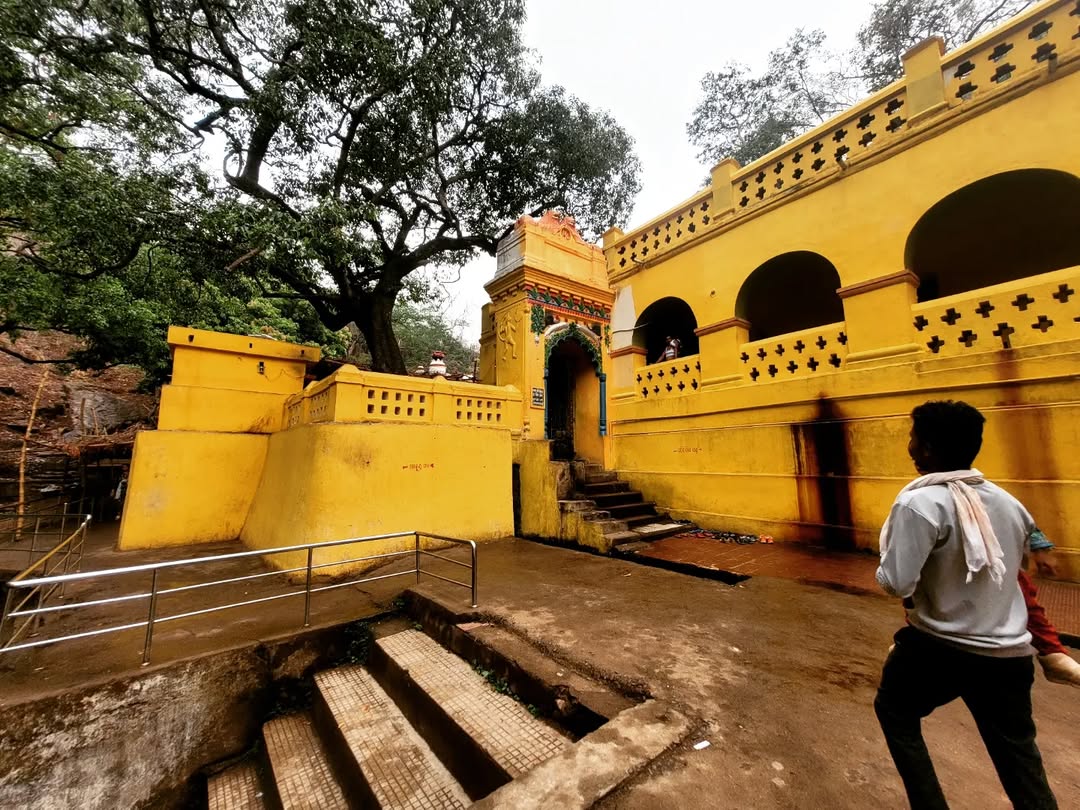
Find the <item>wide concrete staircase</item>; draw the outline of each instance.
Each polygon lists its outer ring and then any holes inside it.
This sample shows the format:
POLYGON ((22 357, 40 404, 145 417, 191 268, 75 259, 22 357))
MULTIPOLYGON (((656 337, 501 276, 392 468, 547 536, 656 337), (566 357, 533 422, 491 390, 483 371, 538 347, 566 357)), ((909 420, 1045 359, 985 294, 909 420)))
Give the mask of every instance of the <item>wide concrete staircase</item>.
POLYGON ((564 510, 581 512, 584 520, 595 524, 603 535, 606 545, 615 552, 633 551, 654 540, 685 531, 691 527, 673 521, 666 513, 659 513, 655 503, 646 501, 642 493, 631 488, 630 484, 619 479, 617 472, 604 470, 600 465, 576 462, 573 466, 575 491, 570 500, 563 503, 564 510))
POLYGON ((349 810, 353 808, 393 808, 397 810, 437 810, 467 807, 571 746, 571 740, 559 730, 532 715, 521 703, 499 692, 463 660, 417 629, 407 629, 376 639, 367 665, 347 665, 315 675, 316 693, 312 709, 271 719, 262 727, 262 758, 230 767, 208 779, 209 810, 258 810, 263 807, 290 810, 349 810))

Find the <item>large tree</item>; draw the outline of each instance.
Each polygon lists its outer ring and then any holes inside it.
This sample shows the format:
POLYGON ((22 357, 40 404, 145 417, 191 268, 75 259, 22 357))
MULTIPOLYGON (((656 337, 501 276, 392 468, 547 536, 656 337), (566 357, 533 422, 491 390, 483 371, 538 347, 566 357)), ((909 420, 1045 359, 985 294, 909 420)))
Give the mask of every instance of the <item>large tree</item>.
POLYGON ((872 5, 869 17, 857 34, 857 47, 845 53, 829 50, 822 30, 796 30, 784 45, 770 53, 764 71, 755 72, 745 65, 734 61, 706 74, 701 81, 702 97, 686 130, 702 162, 712 165, 729 156, 745 165, 837 114, 868 93, 884 87, 902 75, 901 55, 929 36, 940 35, 950 49, 981 34, 1032 4, 1032 0, 883 0, 872 5))
POLYGON ((198 216, 176 203, 189 179, 131 169, 122 175, 92 154, 74 150, 55 161, 40 161, 11 149, 0 151, 0 224, 7 243, 0 252, 0 333, 13 340, 0 343, 0 351, 24 358, 18 339, 23 331, 50 329, 81 337, 74 354, 33 360, 98 368, 125 362, 144 368, 148 384, 161 383, 168 373, 169 355, 164 332, 170 323, 317 343, 338 355, 345 349, 345 335, 327 331, 307 302, 264 297, 270 278, 260 284, 246 275, 202 272, 205 265, 184 254, 197 252, 185 215, 198 216))
MULTIPOLYGON (((89 151, 124 179, 134 170, 190 178, 184 188, 169 189, 177 212, 164 231, 179 256, 206 274, 243 275, 263 285, 263 294, 307 301, 330 331, 355 321, 379 371, 406 370, 391 324, 394 306, 418 269, 437 263, 461 264, 478 251, 494 252, 497 240, 520 214, 562 206, 593 234, 625 218, 639 185, 631 139, 614 121, 556 88, 543 86, 519 35, 525 12, 518 0, 61 0, 0 0, 0 135, 24 154, 33 149, 59 163, 74 151, 89 151)), ((118 218, 140 244, 162 234, 118 218)))

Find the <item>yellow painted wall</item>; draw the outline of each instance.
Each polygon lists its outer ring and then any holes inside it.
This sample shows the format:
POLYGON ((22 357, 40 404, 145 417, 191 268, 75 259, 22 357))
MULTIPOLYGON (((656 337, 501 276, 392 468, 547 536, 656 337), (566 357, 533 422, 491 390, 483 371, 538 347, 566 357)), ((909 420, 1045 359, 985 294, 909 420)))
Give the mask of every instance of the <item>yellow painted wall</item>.
POLYGON ((122 549, 234 540, 239 534, 256 491, 266 453, 267 435, 281 428, 286 398, 302 390, 306 363, 319 360, 320 349, 271 340, 173 326, 167 336, 173 355, 172 384, 162 387, 157 430, 140 432, 135 444, 118 545, 122 549))
MULTIPOLYGON (((270 436, 267 460, 255 499, 240 536, 246 546, 258 549, 419 529, 462 539, 491 540, 513 535, 510 431, 437 424, 310 424, 297 426, 270 436)), ((341 546, 318 552, 315 564, 395 551, 413 545, 410 539, 341 546)), ((279 568, 305 564, 301 554, 268 555, 267 560, 279 568)), ((370 563, 331 568, 334 574, 366 569, 370 563)))
POLYGON ((268 437, 264 435, 168 431, 144 431, 137 435, 130 472, 128 494, 124 506, 118 546, 121 550, 234 540, 238 536, 256 492, 266 454, 268 437))
POLYGON ((206 431, 248 433, 271 433, 281 428, 284 396, 280 394, 175 385, 162 386, 158 423, 158 430, 177 431, 206 431))
MULTIPOLYGON (((249 357, 235 336, 171 329, 176 361, 186 358, 173 378, 183 381, 164 389, 159 430, 138 435, 120 542, 122 549, 240 539, 257 549, 414 529, 473 540, 486 540, 513 534, 510 437, 522 431, 522 396, 516 389, 362 372, 350 365, 301 391, 295 377, 304 368, 298 352, 319 351, 285 344, 254 344, 263 354, 249 357), (274 360, 289 364, 294 373, 260 383, 254 361, 272 369, 274 360), (269 348, 285 358, 266 356, 269 348), (191 334, 194 347, 182 343, 191 334)), ((319 561, 341 560, 361 552, 343 547, 319 553, 319 561)), ((267 558, 284 568, 296 561, 267 558)))
POLYGON ((566 501, 573 494, 573 483, 570 463, 550 461, 550 442, 539 440, 513 442, 513 462, 519 468, 521 495, 521 536, 559 541, 590 547, 603 552, 609 551, 610 547, 603 534, 602 524, 583 520, 584 513, 567 510, 560 506, 560 501, 566 501))
MULTIPOLYGON (((915 277, 905 274, 905 247, 920 218, 943 198, 984 178, 1019 169, 1049 169, 1080 177, 1080 41, 1067 37, 1070 3, 1049 2, 955 55, 923 50, 908 67, 925 72, 900 83, 747 168, 724 163, 714 172, 713 187, 639 229, 605 235, 605 253, 616 296, 612 325, 624 329, 657 299, 676 295, 692 307, 701 333, 700 388, 691 393, 643 396, 634 375, 645 368, 643 358, 626 354, 613 360, 610 465, 664 509, 710 528, 765 532, 790 540, 820 540, 876 549, 878 530, 897 491, 915 475, 906 453, 909 410, 928 399, 963 399, 981 409, 989 421, 978 467, 1021 499, 1056 543, 1066 576, 1080 579, 1080 539, 1069 528, 1069 516, 1080 513, 1078 469, 1080 387, 1074 374, 1080 363, 1079 299, 1060 292, 1080 290, 1080 267, 1066 268, 925 303, 915 303, 915 277), (839 273, 844 320, 815 330, 748 344, 747 323, 736 321, 738 293, 754 270, 777 255, 808 250, 826 257, 839 273), (995 44, 1008 36, 1025 60, 1012 81, 994 85, 977 67, 976 92, 961 99, 955 72, 968 57, 980 67, 995 44), (854 146, 839 169, 832 157, 821 177, 794 182, 795 156, 805 175, 816 141, 835 147, 835 136, 854 146), (1043 18, 1055 21, 1052 38, 1059 56, 1052 69, 1025 56, 1041 44, 1026 38, 1027 29, 1043 18), (854 142, 862 116, 872 116, 880 138, 867 148, 854 142), (901 127, 890 134, 882 129, 890 101, 901 99, 901 127), (993 332, 1002 321, 1016 329, 1007 348, 993 332), (679 229, 678 239, 653 251, 654 243, 679 229), (1019 295, 1033 298, 1025 309, 1013 303, 1019 295), (978 338, 965 345, 965 329, 978 338)), ((1038 205, 1037 198, 1006 201, 987 212, 986 239, 1008 225, 1011 210, 1038 205)), ((801 297, 796 284, 771 291, 785 301, 801 297)), ((1064 235, 1080 246, 1080 228, 1064 235)), ((1032 239, 1064 238, 1061 232, 1032 239)))

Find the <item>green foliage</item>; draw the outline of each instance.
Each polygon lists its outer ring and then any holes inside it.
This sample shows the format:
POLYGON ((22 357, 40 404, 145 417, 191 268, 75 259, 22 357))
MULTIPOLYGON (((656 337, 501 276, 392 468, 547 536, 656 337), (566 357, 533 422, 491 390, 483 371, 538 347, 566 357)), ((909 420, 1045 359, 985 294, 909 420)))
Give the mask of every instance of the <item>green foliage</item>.
POLYGON ((852 105, 863 96, 884 87, 902 75, 901 55, 928 36, 941 35, 950 49, 976 37, 1031 4, 1023 0, 883 0, 872 5, 870 15, 858 33, 858 48, 846 54, 829 51, 823 31, 797 29, 781 47, 770 52, 765 70, 757 74, 744 64, 732 62, 706 74, 701 81, 702 97, 687 127, 690 140, 698 149, 698 158, 710 166, 729 156, 746 165, 852 105))
MULTIPOLYGON (((401 299, 393 311, 393 327, 406 368, 410 372, 420 367, 427 369, 434 351, 444 351, 448 372, 452 374, 471 374, 478 355, 478 346, 467 341, 464 335, 465 324, 463 320, 449 322, 438 309, 429 305, 412 303, 401 299)), ((359 336, 349 348, 348 353, 350 360, 362 366, 370 366, 371 358, 363 336, 359 336)))
POLYGON ((520 698, 515 693, 507 680, 497 675, 492 671, 484 668, 474 663, 473 669, 479 674, 490 684, 495 691, 501 694, 509 696, 520 702, 520 698))
POLYGON ((573 339, 584 349, 598 375, 602 370, 602 359, 598 348, 582 330, 577 324, 570 324, 567 329, 556 334, 546 342, 545 353, 545 365, 549 362, 552 354, 559 344, 568 339, 573 339))
POLYGON ((868 20, 858 33, 858 49, 853 58, 870 92, 881 89, 902 75, 901 58, 912 46, 931 36, 941 36, 947 49, 952 49, 982 34, 1032 5, 1032 0, 887 0, 873 4, 868 20))
MULTIPOLYGON (((409 277, 422 267, 462 265, 478 251, 494 252, 498 239, 519 215, 561 206, 592 236, 625 219, 638 188, 638 165, 629 136, 607 115, 591 109, 558 87, 544 87, 520 36, 525 11, 521 0, 363 0, 267 0, 40 0, 32 5, 0 0, 0 144, 8 158, 47 177, 45 185, 58 189, 66 160, 86 155, 96 186, 71 186, 72 225, 97 223, 103 230, 82 249, 59 217, 38 220, 39 245, 54 245, 50 262, 37 270, 77 278, 90 272, 111 274, 151 244, 165 246, 197 284, 218 284, 227 295, 239 275, 269 296, 305 301, 332 334, 353 322, 361 330, 376 370, 405 371, 405 358, 393 335, 392 309, 401 297, 419 304, 427 288, 409 277)), ((23 200, 0 198, 5 235, 24 228, 23 200)))
POLYGON ((531 333, 538 335, 542 334, 545 328, 545 322, 546 318, 544 308, 538 304, 533 304, 530 309, 530 329, 531 333))

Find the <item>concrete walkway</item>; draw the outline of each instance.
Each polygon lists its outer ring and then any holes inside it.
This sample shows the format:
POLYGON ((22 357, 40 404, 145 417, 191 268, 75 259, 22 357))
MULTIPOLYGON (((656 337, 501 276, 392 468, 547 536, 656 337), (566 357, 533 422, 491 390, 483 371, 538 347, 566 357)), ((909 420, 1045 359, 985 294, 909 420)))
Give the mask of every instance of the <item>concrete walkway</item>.
MULTIPOLYGON (((629 680, 701 719, 702 727, 695 740, 709 740, 709 748, 676 750, 601 805, 605 808, 652 810, 659 808, 903 808, 907 805, 872 710, 872 700, 891 635, 903 622, 902 610, 891 601, 761 576, 734 586, 613 559, 521 541, 508 541, 483 546, 480 559, 480 611, 576 665, 621 681, 629 680)), ((968 712, 959 702, 936 712, 923 726, 951 807, 990 810, 1009 807, 968 712)), ((1061 807, 1080 807, 1080 757, 1076 755, 1080 720, 1080 690, 1049 684, 1037 673, 1033 698, 1040 745, 1061 807)), ((420 587, 442 599, 457 598, 455 591, 433 582, 420 587)))

